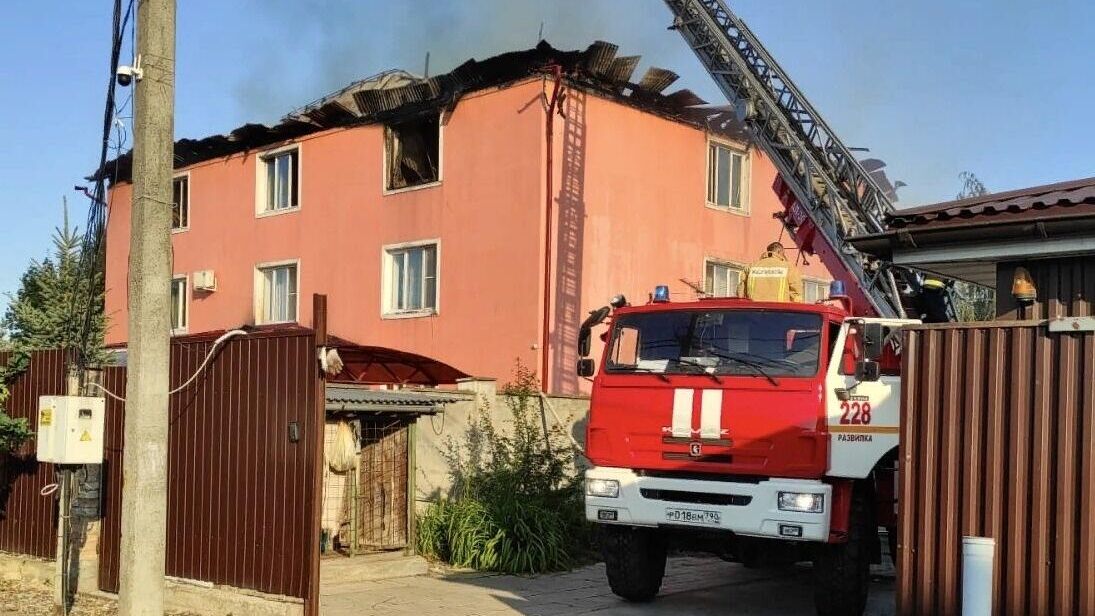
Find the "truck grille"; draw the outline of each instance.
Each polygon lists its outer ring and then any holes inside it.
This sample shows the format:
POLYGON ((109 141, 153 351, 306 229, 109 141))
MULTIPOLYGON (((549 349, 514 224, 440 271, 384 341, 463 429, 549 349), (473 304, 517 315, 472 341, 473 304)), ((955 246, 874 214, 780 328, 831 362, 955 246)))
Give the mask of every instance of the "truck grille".
POLYGON ((685 503, 730 506, 748 506, 753 497, 744 495, 720 494, 686 491, 643 488, 639 490, 643 497, 651 500, 668 501, 685 503))

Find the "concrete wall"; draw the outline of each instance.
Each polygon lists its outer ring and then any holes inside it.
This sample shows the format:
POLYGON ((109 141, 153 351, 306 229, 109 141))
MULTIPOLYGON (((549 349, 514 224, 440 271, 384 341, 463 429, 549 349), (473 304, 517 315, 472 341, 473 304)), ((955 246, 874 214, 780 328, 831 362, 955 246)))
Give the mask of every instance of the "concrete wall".
MULTIPOLYGON (((507 396, 498 394, 499 385, 493 379, 469 379, 459 384, 462 401, 446 405, 443 413, 432 417, 424 416, 418 420, 415 452, 417 470, 415 486, 416 490, 416 506, 420 511, 428 503, 448 494, 452 484, 449 464, 444 456, 449 443, 463 444, 470 425, 480 410, 487 411, 494 426, 502 431, 512 427, 512 413, 507 403, 507 396)), ((560 426, 584 448, 585 423, 588 412, 588 399, 583 397, 551 396, 548 400, 558 418, 545 406, 545 415, 549 428, 560 426)))

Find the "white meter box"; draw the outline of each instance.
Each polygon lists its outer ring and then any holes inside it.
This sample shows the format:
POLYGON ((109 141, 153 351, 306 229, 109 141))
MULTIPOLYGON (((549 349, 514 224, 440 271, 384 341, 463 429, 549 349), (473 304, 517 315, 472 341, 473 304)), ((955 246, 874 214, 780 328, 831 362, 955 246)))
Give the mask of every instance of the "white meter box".
POLYGON ((101 464, 103 459, 103 446, 105 407, 105 398, 69 396, 41 396, 39 400, 37 430, 37 460, 59 464, 101 464))

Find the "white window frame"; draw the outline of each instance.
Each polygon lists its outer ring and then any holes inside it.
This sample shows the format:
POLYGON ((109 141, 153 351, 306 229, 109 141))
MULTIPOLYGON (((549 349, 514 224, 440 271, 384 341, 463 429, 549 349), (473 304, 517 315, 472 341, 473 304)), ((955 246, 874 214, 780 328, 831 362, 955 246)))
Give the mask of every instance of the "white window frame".
POLYGON ((285 260, 260 263, 255 265, 254 270, 253 300, 254 316, 254 322, 258 325, 264 325, 286 323, 298 323, 300 319, 300 291, 302 281, 300 259, 289 259, 285 260), (265 270, 284 267, 293 265, 296 269, 296 280, 294 318, 289 320, 267 320, 263 319, 265 312, 264 294, 265 282, 265 270))
MULTIPOLYGON (((179 327, 171 327, 171 335, 179 335, 186 334, 188 331, 190 312, 189 308, 190 290, 190 286, 189 275, 174 275, 171 280, 172 285, 171 290, 173 293, 175 284, 181 280, 183 284, 183 292, 181 296, 182 325, 179 327)), ((177 317, 180 310, 180 306, 172 302, 171 310, 173 320, 176 315, 177 317)))
MULTIPOLYGON (((741 297, 742 295, 740 286, 748 266, 745 264, 734 261, 712 257, 705 257, 703 264, 703 268, 701 277, 704 294, 707 295, 707 270, 710 265, 722 266, 738 272, 738 287, 733 295, 728 295, 725 297, 741 297)), ((712 293, 708 296, 715 297, 719 297, 712 293)))
POLYGON ((383 319, 396 319, 434 316, 440 314, 442 267, 441 269, 442 251, 440 238, 384 245, 381 249, 381 278, 380 311, 383 319), (433 307, 414 310, 394 310, 391 300, 395 282, 393 278, 393 253, 426 246, 433 246, 435 250, 435 301, 433 307))
POLYGON ((256 155, 255 162, 256 187, 255 212, 256 218, 275 216, 292 213, 300 211, 303 201, 303 148, 301 143, 293 143, 284 146, 264 151, 256 155), (297 154, 296 184, 297 202, 293 207, 271 210, 267 210, 266 206, 269 194, 269 188, 267 184, 267 164, 270 159, 295 150, 297 154))
POLYGON ((443 183, 444 177, 444 136, 447 120, 445 111, 441 110, 438 115, 438 179, 432 182, 399 188, 389 189, 389 154, 387 145, 390 129, 387 124, 383 125, 381 142, 382 154, 381 161, 382 167, 380 175, 382 194, 384 196, 437 187, 443 183))
MULTIPOLYGON (((172 199, 174 198, 174 182, 177 180, 185 180, 187 185, 186 196, 186 203, 181 205, 181 208, 185 210, 186 214, 186 225, 178 227, 172 226, 171 233, 181 233, 190 230, 191 214, 191 199, 192 185, 190 171, 180 174, 174 175, 172 179, 172 199)), ((172 201, 172 207, 174 207, 174 202, 172 201)), ((174 217, 174 211, 171 215, 174 217)))
POLYGON ((806 284, 818 284, 819 294, 817 301, 825 300, 828 295, 828 290, 832 281, 821 278, 804 276, 802 279, 803 283, 802 295, 803 295, 803 303, 809 303, 806 296, 806 284))
POLYGON ((703 177, 703 191, 706 207, 722 212, 745 216, 750 216, 751 155, 748 148, 724 139, 720 139, 714 136, 708 135, 705 144, 705 158, 706 162, 703 177), (711 150, 713 145, 726 148, 742 157, 741 186, 741 207, 724 206, 711 201, 708 194, 708 182, 711 172, 712 161, 711 150))

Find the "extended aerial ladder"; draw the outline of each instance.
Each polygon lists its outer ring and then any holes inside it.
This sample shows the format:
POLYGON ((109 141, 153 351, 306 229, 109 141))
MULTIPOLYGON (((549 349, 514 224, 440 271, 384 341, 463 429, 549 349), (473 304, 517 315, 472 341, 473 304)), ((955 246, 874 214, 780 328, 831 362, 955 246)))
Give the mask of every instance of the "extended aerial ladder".
MULTIPOLYGON (((866 257, 846 241, 851 237, 884 231, 884 217, 894 209, 890 199, 821 117, 742 20, 729 10, 724 0, 665 0, 675 17, 673 26, 684 38, 726 96, 736 107, 738 118, 744 122, 755 141, 776 166, 783 182, 795 197, 783 220, 801 247, 809 251, 829 249, 830 261, 835 259, 856 282, 866 308, 883 317, 920 317, 923 275, 866 257), (828 246, 817 246, 814 241, 819 235, 828 246)), ((955 320, 948 292, 939 296, 947 320, 955 320)))

